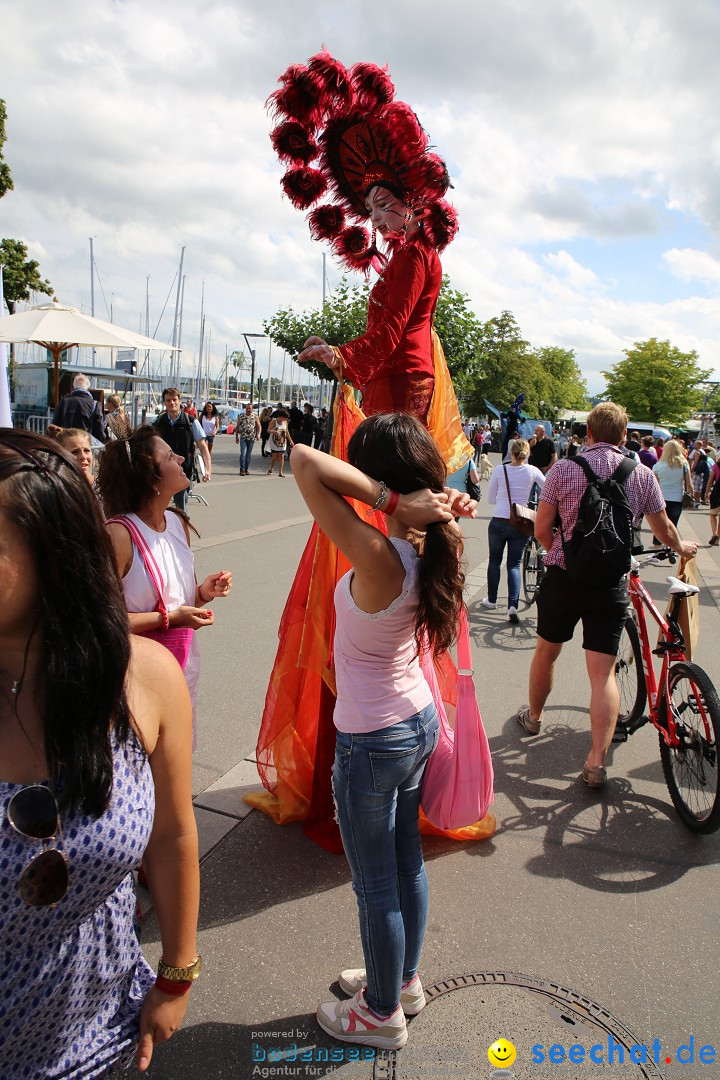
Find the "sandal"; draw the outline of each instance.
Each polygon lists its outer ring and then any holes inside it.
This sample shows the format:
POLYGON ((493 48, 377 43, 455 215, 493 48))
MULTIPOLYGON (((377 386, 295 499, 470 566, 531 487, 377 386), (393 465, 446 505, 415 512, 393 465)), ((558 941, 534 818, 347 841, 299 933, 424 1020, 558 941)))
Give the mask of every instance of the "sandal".
POLYGON ((602 766, 591 767, 586 764, 583 768, 582 777, 583 781, 591 788, 603 788, 607 782, 607 771, 606 767, 602 766))
POLYGON ((536 735, 540 732, 542 720, 530 717, 529 706, 521 709, 517 714, 517 720, 528 735, 536 735))

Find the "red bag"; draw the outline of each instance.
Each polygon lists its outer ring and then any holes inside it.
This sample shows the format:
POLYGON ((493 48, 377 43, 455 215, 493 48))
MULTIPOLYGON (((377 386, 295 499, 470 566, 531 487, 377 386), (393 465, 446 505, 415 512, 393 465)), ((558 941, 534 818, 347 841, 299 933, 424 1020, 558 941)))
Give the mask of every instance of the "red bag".
POLYGON ((424 814, 433 825, 444 830, 463 828, 475 823, 484 817, 493 799, 493 769, 489 745, 478 706, 473 679, 469 634, 465 604, 460 611, 458 633, 458 689, 455 730, 449 724, 429 650, 422 651, 421 666, 432 691, 440 723, 438 743, 426 766, 422 784, 421 804, 424 814))
MULTIPOLYGON (((127 529, 135 546, 142 558, 148 576, 154 585, 159 597, 155 610, 166 615, 167 611, 163 597, 164 583, 160 570, 143 536, 131 519, 122 515, 107 520, 108 522, 119 523, 127 529)), ((175 657, 184 671, 188 661, 194 629, 186 627, 170 627, 166 629, 151 630, 140 632, 139 636, 144 636, 157 641, 166 647, 175 657)))

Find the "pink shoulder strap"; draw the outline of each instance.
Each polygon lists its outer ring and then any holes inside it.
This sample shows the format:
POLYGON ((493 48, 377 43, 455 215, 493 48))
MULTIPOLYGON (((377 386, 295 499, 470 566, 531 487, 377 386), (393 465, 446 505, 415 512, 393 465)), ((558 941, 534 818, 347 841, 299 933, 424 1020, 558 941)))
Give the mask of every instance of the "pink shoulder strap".
POLYGON ((473 672, 469 631, 467 619, 467 611, 464 601, 460 607, 458 622, 457 651, 458 667, 458 677, 464 676, 468 676, 472 677, 473 672))
POLYGON ((125 527, 129 533, 133 543, 140 554, 149 577, 158 592, 160 606, 160 610, 165 610, 165 605, 163 597, 164 589, 164 581, 160 570, 155 559, 142 534, 133 521, 125 515, 121 515, 107 519, 106 523, 118 523, 125 527))

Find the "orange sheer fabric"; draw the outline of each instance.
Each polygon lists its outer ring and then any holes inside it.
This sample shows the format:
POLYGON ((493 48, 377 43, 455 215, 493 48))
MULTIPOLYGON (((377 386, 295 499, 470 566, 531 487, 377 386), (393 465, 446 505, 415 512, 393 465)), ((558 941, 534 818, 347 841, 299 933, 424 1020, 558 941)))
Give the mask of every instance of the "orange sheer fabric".
MULTIPOLYGON (((278 825, 302 819, 305 832, 327 849, 340 852, 342 847, 333 812, 330 779, 334 749, 335 728, 331 720, 336 692, 331 648, 334 634, 334 590, 338 580, 350 569, 350 563, 314 524, 281 618, 278 649, 267 693, 256 751, 258 770, 266 791, 247 794, 244 801, 270 815, 278 825)), ((450 472, 471 458, 472 449, 462 432, 459 411, 440 342, 433 329, 434 386, 427 422, 450 472)), ((364 417, 349 385, 341 381, 336 398, 331 453, 346 460, 348 439, 364 417)), ((483 820, 468 828, 442 834, 421 817, 422 831, 465 839, 484 839, 495 832, 495 817, 489 813, 483 820)), ((451 723, 455 704, 455 668, 447 655, 438 664, 438 678, 451 723)), ((397 384, 388 380, 377 379, 372 411, 381 413, 384 393, 392 410, 396 411, 397 384)), ((365 505, 353 502, 356 512, 385 532, 385 517, 365 505)), ((407 398, 418 393, 412 377, 407 377, 407 398)))

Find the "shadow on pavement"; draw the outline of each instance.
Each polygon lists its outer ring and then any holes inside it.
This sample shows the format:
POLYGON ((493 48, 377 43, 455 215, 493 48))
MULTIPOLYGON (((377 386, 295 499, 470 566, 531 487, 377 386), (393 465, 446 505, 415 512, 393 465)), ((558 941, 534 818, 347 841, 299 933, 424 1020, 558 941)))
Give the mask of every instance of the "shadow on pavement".
MULTIPOLYGON (((282 1076, 284 1068, 299 1071, 294 1075, 320 1077, 331 1075, 349 1064, 345 1056, 347 1049, 323 1034, 312 1014, 298 1014, 251 1025, 208 1022, 181 1029, 171 1040, 156 1049, 148 1076, 150 1080, 175 1080, 188 1074, 188 1062, 202 1062, 202 1071, 191 1074, 202 1080, 245 1080, 253 1075, 282 1076), (268 1061, 268 1054, 273 1049, 283 1051, 283 1059, 274 1056, 268 1061), (327 1061, 317 1060, 326 1057, 327 1061)), ((358 1071, 363 1068, 369 1079, 372 1073, 372 1059, 355 1060, 358 1071)))
POLYGON ((596 891, 623 893, 662 888, 697 867, 713 865, 720 861, 720 834, 701 836, 688 831, 677 816, 664 783, 659 759, 622 773, 623 746, 612 746, 609 758, 610 777, 603 791, 590 790, 579 776, 589 746, 587 710, 572 710, 572 718, 579 717, 587 724, 582 730, 558 718, 571 710, 548 707, 541 735, 530 738, 523 735, 514 716, 505 723, 502 734, 490 739, 495 773, 495 798, 510 805, 510 812, 498 813, 497 844, 502 845, 504 832, 529 833, 544 829, 542 852, 532 857, 526 865, 532 874, 567 880, 596 891), (658 786, 658 797, 646 790, 651 784, 658 786), (639 782, 636 791, 629 777, 639 782))
MULTIPOLYGON (((299 823, 279 827, 257 810, 233 829, 203 863, 201 870, 201 901, 198 930, 221 926, 256 916, 269 909, 305 897, 320 895, 341 885, 350 886, 350 873, 345 857, 330 854, 305 837, 299 823)), ((424 836, 423 841, 424 854, 427 862, 464 849, 483 856, 490 856, 496 848, 492 841, 458 843, 446 837, 424 836)), ((143 925, 143 940, 145 944, 159 941, 157 924, 152 914, 143 925)))

